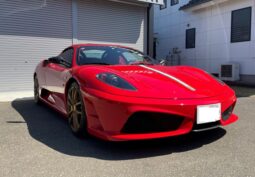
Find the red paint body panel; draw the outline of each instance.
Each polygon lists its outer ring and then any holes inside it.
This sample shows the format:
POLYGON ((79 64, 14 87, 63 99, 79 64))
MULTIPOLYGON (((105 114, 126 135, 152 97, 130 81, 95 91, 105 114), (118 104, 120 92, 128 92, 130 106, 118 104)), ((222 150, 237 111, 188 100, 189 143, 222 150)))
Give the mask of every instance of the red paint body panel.
MULTIPOLYGON (((161 74, 137 65, 112 65, 108 66, 100 65, 90 65, 78 66, 76 62, 77 49, 83 46, 107 46, 96 44, 81 44, 72 46, 74 50, 72 68, 67 68, 54 63, 45 64, 42 62, 38 64, 35 73, 37 75, 40 87, 40 98, 62 114, 66 115, 66 95, 67 85, 70 79, 75 80, 80 86, 87 116, 87 124, 88 132, 93 135, 106 140, 119 141, 159 138, 180 135, 191 132, 196 121, 196 110, 198 105, 205 105, 221 103, 221 111, 222 113, 230 107, 235 105, 236 101, 236 97, 234 91, 226 85, 221 83, 202 70, 193 67, 185 66, 171 67, 155 65, 149 67, 170 75, 182 81, 196 90, 190 90, 182 84, 161 74), (161 132, 137 133, 124 133, 121 131, 131 116, 138 112, 145 112, 162 113, 172 115, 177 115, 183 117, 181 125, 175 130, 161 132), (96 75, 105 72, 112 73, 124 79, 135 87, 137 90, 130 91, 111 86, 97 79, 96 75)), ((232 113, 226 121, 220 119, 220 125, 225 126, 236 121, 238 117, 232 113)))

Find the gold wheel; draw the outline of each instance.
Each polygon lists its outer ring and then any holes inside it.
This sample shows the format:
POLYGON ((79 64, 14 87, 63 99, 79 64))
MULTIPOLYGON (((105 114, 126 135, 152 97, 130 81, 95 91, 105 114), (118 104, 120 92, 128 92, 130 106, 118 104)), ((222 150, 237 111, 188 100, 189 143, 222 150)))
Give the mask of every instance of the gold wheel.
POLYGON ((69 89, 68 91, 67 100, 67 112, 69 124, 72 130, 72 132, 76 134, 77 135, 83 135, 86 130, 86 119, 84 110, 84 106, 80 92, 78 84, 74 83, 73 83, 69 89))

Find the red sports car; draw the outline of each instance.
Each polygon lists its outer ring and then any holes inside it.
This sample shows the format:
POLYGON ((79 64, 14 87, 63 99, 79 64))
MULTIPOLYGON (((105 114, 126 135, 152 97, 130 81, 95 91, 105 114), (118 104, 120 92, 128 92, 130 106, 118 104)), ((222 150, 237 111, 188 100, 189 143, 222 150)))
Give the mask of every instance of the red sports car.
POLYGON ((234 91, 225 84, 203 70, 187 66, 159 66, 155 60, 134 49, 116 45, 80 44, 66 48, 59 56, 50 58, 39 63, 34 74, 34 95, 36 103, 44 102, 66 116, 70 125, 72 132, 77 135, 83 135, 87 133, 106 140, 117 141, 137 140, 159 138, 186 134, 192 131, 201 131, 227 125, 236 121, 238 117, 232 113, 236 103, 236 97, 234 91))

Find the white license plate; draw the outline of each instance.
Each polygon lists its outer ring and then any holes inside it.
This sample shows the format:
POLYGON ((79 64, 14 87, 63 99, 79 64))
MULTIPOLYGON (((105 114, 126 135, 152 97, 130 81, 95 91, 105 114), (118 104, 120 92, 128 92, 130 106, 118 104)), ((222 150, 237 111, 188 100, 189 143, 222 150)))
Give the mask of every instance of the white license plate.
POLYGON ((220 120, 221 114, 221 105, 219 102, 218 104, 204 105, 197 106, 197 124, 201 124, 215 122, 219 120, 220 120))

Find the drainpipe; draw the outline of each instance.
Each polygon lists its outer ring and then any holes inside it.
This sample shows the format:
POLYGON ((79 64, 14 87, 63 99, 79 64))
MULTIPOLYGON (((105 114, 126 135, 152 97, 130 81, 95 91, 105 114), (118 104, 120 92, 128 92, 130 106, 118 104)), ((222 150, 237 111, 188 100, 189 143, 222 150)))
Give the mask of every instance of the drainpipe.
POLYGON ((147 8, 147 54, 152 57, 153 55, 153 22, 154 16, 153 18, 154 13, 154 9, 152 4, 148 4, 150 5, 147 8))

